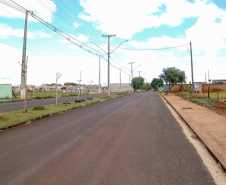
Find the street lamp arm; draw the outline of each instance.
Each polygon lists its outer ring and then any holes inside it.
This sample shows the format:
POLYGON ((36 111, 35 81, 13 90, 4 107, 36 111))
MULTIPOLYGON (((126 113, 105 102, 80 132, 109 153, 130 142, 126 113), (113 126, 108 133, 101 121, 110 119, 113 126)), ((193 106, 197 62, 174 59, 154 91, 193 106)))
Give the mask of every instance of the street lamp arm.
POLYGON ((109 54, 106 52, 100 47, 95 43, 93 42, 89 42, 95 45, 99 48, 100 48, 104 53, 109 54))
POLYGON ((126 40, 124 41, 114 49, 112 50, 110 54, 112 53, 120 46, 124 43, 128 41, 129 40, 126 40))

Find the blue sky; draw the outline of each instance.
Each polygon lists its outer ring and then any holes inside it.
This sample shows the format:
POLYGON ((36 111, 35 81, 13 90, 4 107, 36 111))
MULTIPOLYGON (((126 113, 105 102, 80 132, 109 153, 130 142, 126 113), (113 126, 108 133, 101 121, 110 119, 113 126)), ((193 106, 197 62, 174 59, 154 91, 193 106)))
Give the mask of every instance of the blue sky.
MULTIPOLYGON (((168 67, 176 67, 186 72, 187 82, 191 81, 190 55, 188 45, 192 41, 194 68, 194 77, 195 81, 205 81, 209 69, 210 79, 215 79, 226 78, 226 2, 222 0, 162 0, 158 1, 154 0, 45 0, 13 0, 17 3, 28 10, 33 12, 47 22, 53 25, 77 40, 77 45, 81 45, 86 49, 88 45, 90 51, 95 54, 101 54, 107 60, 107 55, 91 42, 93 42, 107 52, 107 38, 101 36, 104 34, 116 34, 116 37, 111 37, 111 51, 125 40, 129 40, 111 54, 111 83, 119 83, 119 69, 122 68, 122 83, 129 83, 130 67, 129 62, 135 62, 134 66, 134 77, 139 75, 137 71, 141 71, 141 74, 148 83, 154 78, 161 74, 162 69, 168 67), (144 50, 148 49, 165 48, 179 45, 187 45, 185 46, 172 49, 156 50, 144 50), (129 49, 141 49, 139 50, 127 50, 129 49)), ((98 64, 99 60, 97 56, 82 50, 57 34, 30 16, 29 15, 28 22, 27 55, 29 59, 28 62, 28 83, 36 85, 55 82, 55 75, 57 71, 63 74, 58 83, 71 82, 78 82, 80 71, 82 71, 82 82, 87 84, 92 80, 96 85, 98 81, 99 68, 98 64)), ((20 84, 20 78, 22 55, 24 21, 25 15, 1 3, 0 4, 0 59, 1 63, 0 74, 0 83, 5 83, 20 84)), ((107 62, 101 58, 101 85, 107 84, 107 62)), ((9 0, 4 1, 13 3, 9 0)))

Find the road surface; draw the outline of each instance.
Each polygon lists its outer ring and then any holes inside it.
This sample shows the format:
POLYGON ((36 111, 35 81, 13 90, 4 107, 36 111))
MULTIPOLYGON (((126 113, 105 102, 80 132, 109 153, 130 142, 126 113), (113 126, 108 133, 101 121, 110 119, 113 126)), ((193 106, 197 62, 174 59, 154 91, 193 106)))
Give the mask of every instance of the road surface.
POLYGON ((178 184, 182 185, 201 184, 209 185, 214 183, 208 170, 204 165, 192 144, 186 138, 181 128, 157 93, 152 92, 148 93, 141 93, 103 102, 82 108, 70 111, 63 114, 33 122, 30 124, 19 127, 0 133, 0 185, 19 184, 33 185, 40 184, 44 185, 51 184, 96 185, 149 185, 178 184))
MULTIPOLYGON (((25 108, 24 107, 24 101, 20 101, 18 102, 12 102, 4 103, 0 103, 0 112, 6 112, 13 111, 21 109, 25 108)), ((55 104, 56 100, 56 98, 47 98, 49 99, 44 99, 30 100, 26 102, 27 108, 36 107, 34 106, 43 105, 55 104)), ((108 94, 96 94, 94 95, 84 95, 80 96, 80 99, 85 99, 89 97, 96 97, 105 96, 108 94)), ((59 97, 58 99, 58 103, 67 102, 67 98, 68 97, 59 97)), ((79 97, 75 96, 70 96, 68 99, 70 101, 74 101, 79 97)))

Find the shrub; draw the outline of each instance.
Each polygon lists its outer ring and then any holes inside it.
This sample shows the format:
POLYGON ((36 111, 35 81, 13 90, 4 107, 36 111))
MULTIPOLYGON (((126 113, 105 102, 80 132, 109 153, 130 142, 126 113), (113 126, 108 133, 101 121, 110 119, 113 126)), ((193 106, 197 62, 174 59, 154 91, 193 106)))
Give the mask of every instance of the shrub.
POLYGON ((45 107, 40 105, 33 108, 35 110, 45 110, 45 107))

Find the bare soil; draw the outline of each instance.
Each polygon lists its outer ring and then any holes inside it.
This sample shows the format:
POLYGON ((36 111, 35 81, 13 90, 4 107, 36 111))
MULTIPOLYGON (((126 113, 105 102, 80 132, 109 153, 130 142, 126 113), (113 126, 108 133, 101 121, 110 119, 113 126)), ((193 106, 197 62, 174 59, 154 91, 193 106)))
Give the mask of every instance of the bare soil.
MULTIPOLYGON (((216 112, 221 115, 226 116, 226 103, 224 102, 219 102, 215 100, 203 98, 189 98, 188 100, 199 105, 204 106, 216 112)), ((182 97, 183 99, 187 99, 187 96, 185 95, 176 95, 182 97)))

